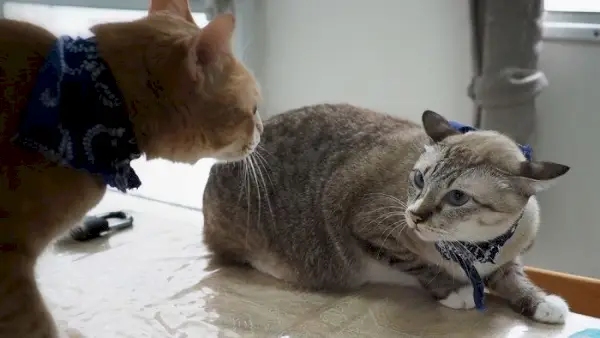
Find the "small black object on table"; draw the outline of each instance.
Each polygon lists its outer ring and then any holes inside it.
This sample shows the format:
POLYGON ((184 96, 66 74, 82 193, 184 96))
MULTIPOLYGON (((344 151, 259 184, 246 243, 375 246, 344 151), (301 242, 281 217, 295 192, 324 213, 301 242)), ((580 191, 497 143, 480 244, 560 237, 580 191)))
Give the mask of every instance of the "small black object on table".
POLYGON ((70 230, 69 234, 71 238, 77 241, 87 241, 104 236, 111 233, 133 227, 133 218, 130 214, 123 211, 116 211, 98 215, 85 216, 79 225, 70 230))

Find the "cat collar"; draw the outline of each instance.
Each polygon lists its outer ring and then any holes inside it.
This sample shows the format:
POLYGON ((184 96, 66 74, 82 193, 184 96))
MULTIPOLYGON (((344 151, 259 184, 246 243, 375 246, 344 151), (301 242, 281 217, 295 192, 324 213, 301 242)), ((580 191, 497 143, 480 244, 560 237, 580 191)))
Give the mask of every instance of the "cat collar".
POLYGON ((40 152, 53 162, 102 177, 106 184, 124 192, 128 189, 137 188, 142 184, 129 162, 140 157, 141 153, 134 136, 133 127, 128 115, 121 92, 107 64, 100 56, 95 38, 73 38, 64 36, 57 39, 49 53, 37 76, 37 80, 22 115, 17 135, 12 139, 16 144, 27 149, 40 152))
POLYGON ((522 214, 507 232, 489 241, 476 243, 451 241, 443 241, 435 243, 435 247, 444 259, 456 262, 463 270, 469 279, 474 290, 473 295, 476 308, 480 310, 484 310, 484 294, 485 286, 483 280, 474 266, 474 263, 490 263, 495 264, 495 259, 501 249, 505 244, 514 234, 522 216, 522 214))

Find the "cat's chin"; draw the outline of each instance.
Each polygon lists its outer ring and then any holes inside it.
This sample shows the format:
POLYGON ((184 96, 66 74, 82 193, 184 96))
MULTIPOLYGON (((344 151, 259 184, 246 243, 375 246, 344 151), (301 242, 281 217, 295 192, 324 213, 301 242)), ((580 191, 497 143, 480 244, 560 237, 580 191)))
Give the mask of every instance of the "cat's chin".
POLYGON ((249 157, 253 154, 257 147, 258 143, 248 145, 242 148, 230 146, 222 150, 214 156, 216 163, 222 164, 229 163, 233 163, 242 161, 249 157))
POLYGON ((417 238, 425 242, 436 242, 441 241, 443 240, 440 235, 434 234, 429 232, 417 230, 418 229, 412 229, 413 232, 417 238))
POLYGON ((440 235, 427 230, 421 227, 421 228, 417 227, 414 223, 407 219, 407 223, 409 231, 413 233, 415 237, 422 241, 427 242, 435 242, 443 240, 443 239, 440 235))
POLYGON ((224 155, 216 157, 215 156, 216 163, 222 164, 239 162, 244 160, 249 157, 252 153, 253 152, 249 152, 249 153, 241 155, 224 155))

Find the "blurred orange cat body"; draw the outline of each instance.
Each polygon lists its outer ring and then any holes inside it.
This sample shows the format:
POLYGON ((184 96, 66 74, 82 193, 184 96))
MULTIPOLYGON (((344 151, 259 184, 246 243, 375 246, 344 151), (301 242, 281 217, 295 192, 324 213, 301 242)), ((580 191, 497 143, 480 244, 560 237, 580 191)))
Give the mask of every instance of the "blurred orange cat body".
MULTIPOLYGON (((260 95, 254 76, 232 55, 231 42, 235 22, 232 14, 219 15, 201 30, 194 22, 186 0, 151 1, 149 16, 132 22, 101 24, 92 28, 101 57, 109 67, 121 92, 134 135, 140 150, 148 159, 162 158, 176 162, 194 163, 202 158, 211 157, 228 161, 240 159, 250 154, 258 144, 263 125, 256 111, 260 95)), ((60 165, 40 153, 16 145, 13 141, 39 71, 57 38, 44 29, 31 24, 9 20, 0 20, 0 154, 0 299, 0 337, 57 337, 56 329, 36 286, 33 269, 38 256, 55 237, 81 218, 102 199, 107 186, 101 177, 60 165)))

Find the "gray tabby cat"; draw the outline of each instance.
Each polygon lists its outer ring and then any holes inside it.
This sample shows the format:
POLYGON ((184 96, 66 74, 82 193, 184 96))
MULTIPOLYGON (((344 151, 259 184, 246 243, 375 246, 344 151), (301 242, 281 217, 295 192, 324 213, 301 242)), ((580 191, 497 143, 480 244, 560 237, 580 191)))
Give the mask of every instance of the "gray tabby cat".
POLYGON ((261 149, 264 161, 263 176, 250 183, 243 165, 239 163, 223 163, 213 166, 204 195, 204 241, 217 257, 232 262, 251 265, 256 269, 302 288, 331 291, 349 291, 367 283, 386 283, 423 286, 443 305, 458 309, 475 308, 474 286, 455 257, 469 257, 467 246, 476 247, 509 232, 493 260, 472 263, 488 290, 506 299, 514 310, 540 322, 563 323, 568 312, 567 302, 555 295, 548 295, 533 284, 524 273, 520 255, 532 245, 540 222, 538 203, 534 195, 568 171, 569 167, 555 163, 527 161, 517 144, 502 134, 491 131, 458 132, 440 115, 427 110, 423 115, 423 127, 411 122, 348 105, 325 104, 306 107, 273 117, 265 123, 261 149), (451 259, 441 253, 449 248, 451 259))

